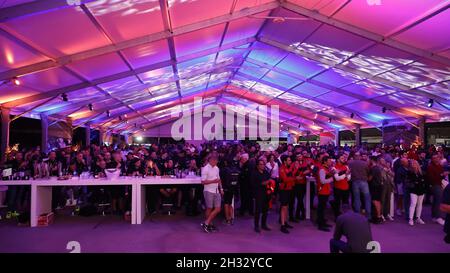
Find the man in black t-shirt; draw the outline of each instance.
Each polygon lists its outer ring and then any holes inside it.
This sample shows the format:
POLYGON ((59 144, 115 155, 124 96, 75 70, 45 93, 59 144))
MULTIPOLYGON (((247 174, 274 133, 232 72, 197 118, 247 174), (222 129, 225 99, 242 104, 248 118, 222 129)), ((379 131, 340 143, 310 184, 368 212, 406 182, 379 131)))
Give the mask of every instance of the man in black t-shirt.
POLYGON ((258 160, 257 163, 256 170, 253 176, 253 183, 255 191, 255 203, 254 226, 255 232, 259 233, 261 232, 259 223, 260 221, 260 215, 261 217, 261 228, 267 231, 270 231, 270 229, 267 225, 267 218, 270 200, 272 196, 273 189, 268 189, 267 186, 271 181, 269 172, 265 169, 265 162, 262 160, 258 160))

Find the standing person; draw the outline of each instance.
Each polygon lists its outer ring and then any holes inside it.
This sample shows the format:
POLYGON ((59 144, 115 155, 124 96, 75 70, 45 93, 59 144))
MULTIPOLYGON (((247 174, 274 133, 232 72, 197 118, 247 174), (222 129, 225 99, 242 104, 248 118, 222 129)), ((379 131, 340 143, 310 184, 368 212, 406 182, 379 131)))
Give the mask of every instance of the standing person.
MULTIPOLYGON (((295 223, 299 220, 305 220, 305 213, 304 198, 306 194, 306 182, 307 184, 306 176, 310 174, 311 171, 305 159, 301 154, 298 157, 296 169, 296 182, 294 188, 294 195, 297 200, 297 205, 295 211, 295 223)), ((292 203, 292 212, 294 209, 292 203)), ((293 217, 293 212, 292 215, 293 217)))
POLYGON ((442 212, 446 213, 446 218, 444 227, 444 231, 446 234, 444 241, 448 244, 450 244, 450 184, 448 184, 444 190, 443 193, 442 198, 442 202, 440 206, 440 208, 442 212))
POLYGON ((361 160, 361 155, 355 152, 354 159, 349 161, 348 165, 351 171, 352 185, 352 194, 353 192, 352 202, 354 206, 354 210, 359 213, 361 210, 361 192, 364 197, 365 209, 367 218, 370 219, 371 215, 371 199, 368 182, 368 178, 369 170, 368 165, 366 161, 361 160))
POLYGON ((441 202, 443 190, 442 187, 442 181, 446 174, 440 162, 439 154, 433 154, 431 158, 431 162, 427 169, 427 177, 430 184, 431 184, 432 190, 431 190, 433 198, 432 209, 432 221, 442 225, 445 223, 441 216, 439 209, 441 202))
POLYGON ((394 173, 391 168, 391 164, 382 157, 379 162, 380 167, 382 167, 383 185, 381 200, 382 214, 383 221, 386 219, 393 221, 394 219, 394 190, 395 186, 394 181, 394 173))
POLYGON ((331 172, 332 162, 331 158, 327 156, 322 158, 321 166, 318 171, 316 177, 318 201, 317 216, 317 222, 319 230, 329 232, 330 225, 326 223, 325 215, 325 211, 328 200, 331 193, 331 187, 330 183, 333 182, 333 173, 331 172))
POLYGON ((220 176, 222 179, 222 184, 224 192, 224 197, 223 195, 224 203, 224 209, 225 215, 226 221, 225 219, 226 224, 231 225, 234 223, 234 214, 233 199, 237 192, 239 185, 238 186, 239 178, 239 170, 237 166, 233 165, 231 160, 224 160, 224 167, 220 170, 221 172, 220 176))
POLYGON ((250 215, 253 215, 253 207, 251 189, 250 175, 249 156, 246 152, 240 156, 239 165, 240 176, 239 177, 240 199, 240 208, 239 212, 242 217, 248 211, 250 215))
POLYGON ((337 253, 341 252, 346 253, 368 253, 367 244, 372 241, 372 235, 370 225, 366 218, 360 214, 349 211, 344 214, 339 216, 336 222, 336 224, 333 237, 330 241, 330 253, 337 253), (346 236, 347 242, 340 241, 342 236, 346 236))
POLYGON ((280 222, 281 226, 280 230, 284 233, 289 233, 288 228, 294 228, 287 222, 288 212, 288 207, 291 193, 295 183, 294 171, 291 158, 286 155, 282 155, 282 161, 283 163, 280 169, 280 178, 279 193, 280 207, 281 205, 280 214, 280 222))
POLYGON ((347 164, 347 160, 345 155, 341 155, 338 159, 336 164, 334 167, 334 200, 332 204, 335 217, 336 220, 341 213, 341 207, 344 200, 348 200, 349 192, 349 181, 351 178, 351 172, 347 164))
POLYGON ((270 229, 267 224, 267 218, 270 200, 275 186, 275 182, 271 179, 268 171, 266 170, 264 160, 257 160, 257 169, 255 173, 253 182, 255 187, 255 207, 254 224, 254 228, 255 232, 260 233, 260 218, 261 220, 261 227, 263 230, 270 231, 270 229))
POLYGON ((370 158, 371 167, 370 168, 370 189, 372 202, 375 209, 375 217, 372 221, 373 223, 378 224, 382 223, 381 212, 381 199, 383 184, 382 169, 380 165, 379 167, 378 161, 378 157, 372 156, 370 158))
POLYGON ((424 195, 426 191, 428 186, 423 175, 422 170, 419 164, 416 160, 411 160, 410 167, 408 174, 407 184, 410 194, 410 201, 411 199, 409 210, 409 225, 412 226, 414 225, 414 211, 416 218, 416 223, 425 224, 425 222, 421 219, 422 205, 424 199, 424 195))
POLYGON ((201 181, 204 186, 204 196, 206 208, 206 212, 205 213, 206 219, 201 225, 205 232, 217 231, 217 228, 213 225, 213 221, 216 216, 220 213, 221 207, 221 198, 223 194, 223 190, 221 186, 220 173, 218 166, 217 168, 218 158, 215 156, 209 156, 207 164, 202 168, 201 173, 201 181))
MULTIPOLYGON (((394 167, 395 175, 394 179, 397 191, 397 215, 401 217, 404 207, 405 209, 408 207, 404 206, 405 190, 404 186, 406 182, 408 170, 409 163, 407 158, 406 157, 398 159, 399 165, 396 170, 394 167)), ((410 213, 405 210, 405 214, 410 213)))

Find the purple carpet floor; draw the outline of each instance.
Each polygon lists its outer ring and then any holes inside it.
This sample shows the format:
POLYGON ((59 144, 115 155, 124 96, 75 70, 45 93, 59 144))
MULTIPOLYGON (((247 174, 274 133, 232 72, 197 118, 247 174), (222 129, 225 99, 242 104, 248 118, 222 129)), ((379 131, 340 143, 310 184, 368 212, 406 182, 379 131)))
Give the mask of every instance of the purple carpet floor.
MULTIPOLYGON (((328 243, 333 233, 318 231, 311 221, 304 221, 295 225, 291 233, 287 235, 280 232, 277 222, 278 214, 272 212, 268 219, 273 231, 256 234, 252 228, 252 218, 248 216, 237 219, 234 226, 226 226, 218 221, 219 232, 207 234, 200 230, 201 217, 187 217, 180 213, 171 216, 161 215, 146 218, 142 225, 130 225, 117 216, 95 216, 91 217, 69 216, 58 216, 52 226, 35 228, 25 227, 17 227, 13 221, 0 220, 0 252, 69 252, 66 248, 68 241, 78 241, 81 246, 81 252, 155 252, 159 253, 180 252, 245 252, 284 253, 288 252, 309 253, 329 252, 328 243)), ((398 218, 393 222, 387 222, 381 225, 372 225, 373 238, 381 244, 381 252, 400 252, 411 253, 450 252, 450 245, 443 243, 444 234, 442 226, 432 223, 429 214, 430 207, 426 207, 424 214, 425 225, 408 226, 405 220, 398 218)))

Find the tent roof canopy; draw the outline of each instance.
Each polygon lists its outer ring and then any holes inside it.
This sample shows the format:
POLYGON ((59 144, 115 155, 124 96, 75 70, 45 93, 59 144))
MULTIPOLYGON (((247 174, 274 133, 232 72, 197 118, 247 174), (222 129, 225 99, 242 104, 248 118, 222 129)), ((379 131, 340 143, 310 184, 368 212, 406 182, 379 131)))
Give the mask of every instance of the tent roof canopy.
POLYGON ((377 127, 384 123, 407 122, 423 117, 430 121, 442 121, 450 118, 450 37, 447 32, 450 21, 450 2, 442 0, 385 1, 381 0, 333 0, 329 1, 303 0, 276 1, 268 0, 106 0, 99 1, 44 0, 6 0, 0 10, 0 104, 16 115, 46 115, 56 121, 71 118, 75 126, 101 127, 118 132, 132 133, 171 121, 170 110, 180 105, 192 108, 194 97, 203 97, 206 103, 241 105, 250 109, 258 104, 280 105, 280 120, 285 128, 294 127, 299 131, 351 129, 357 124, 363 127, 377 127), (21 81, 19 86, 13 85, 13 78, 21 81))

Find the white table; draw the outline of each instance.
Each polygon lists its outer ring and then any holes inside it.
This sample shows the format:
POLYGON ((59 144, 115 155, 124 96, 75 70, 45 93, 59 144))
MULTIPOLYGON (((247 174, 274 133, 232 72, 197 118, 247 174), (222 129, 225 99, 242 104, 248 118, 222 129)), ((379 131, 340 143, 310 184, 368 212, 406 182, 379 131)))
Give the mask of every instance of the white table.
POLYGON ((135 195, 136 197, 136 205, 138 208, 136 213, 136 217, 135 224, 141 224, 145 218, 146 214, 146 187, 144 186, 151 185, 196 185, 201 184, 201 177, 187 177, 182 179, 172 178, 158 178, 142 179, 136 180, 137 184, 136 189, 137 191, 135 195))
POLYGON ((131 208, 131 224, 141 224, 145 216, 146 206, 145 185, 178 185, 201 184, 201 177, 195 177, 179 179, 175 178, 152 177, 146 178, 122 177, 113 180, 105 179, 82 179, 75 177, 69 180, 57 180, 57 178, 30 180, 0 181, 0 185, 10 186, 17 185, 31 185, 31 194, 30 223, 32 227, 37 227, 38 217, 42 214, 48 213, 52 211, 52 186, 123 186, 132 185, 131 208))

